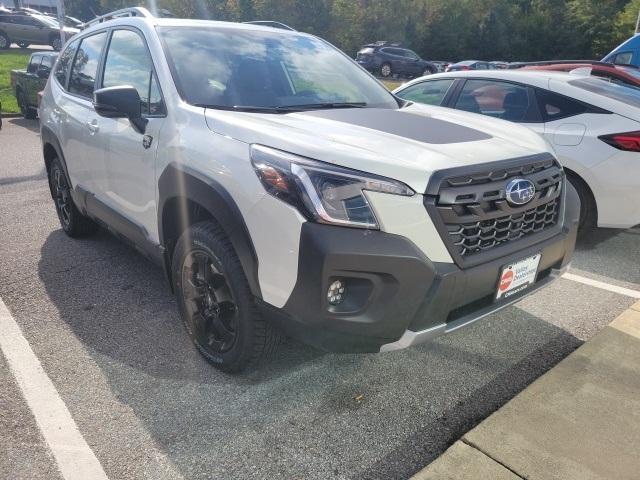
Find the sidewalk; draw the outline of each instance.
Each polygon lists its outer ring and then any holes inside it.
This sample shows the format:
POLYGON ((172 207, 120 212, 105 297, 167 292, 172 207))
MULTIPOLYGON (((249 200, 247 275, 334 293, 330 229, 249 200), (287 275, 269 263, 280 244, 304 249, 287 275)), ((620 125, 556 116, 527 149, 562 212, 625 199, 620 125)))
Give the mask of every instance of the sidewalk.
POLYGON ((477 479, 506 480, 546 480, 550 479, 567 480, 636 480, 640 478, 640 301, 595 336, 458 441, 441 456, 415 476, 413 480, 477 479))

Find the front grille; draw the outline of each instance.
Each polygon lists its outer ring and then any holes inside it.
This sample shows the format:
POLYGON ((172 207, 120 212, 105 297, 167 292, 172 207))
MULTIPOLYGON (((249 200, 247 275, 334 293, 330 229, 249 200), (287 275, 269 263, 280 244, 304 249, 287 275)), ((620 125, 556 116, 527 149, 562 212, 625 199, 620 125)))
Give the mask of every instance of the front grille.
POLYGON ((514 165, 511 161, 508 167, 500 167, 498 162, 496 169, 460 175, 458 170, 441 179, 436 193, 432 198, 431 211, 436 214, 441 224, 440 230, 452 254, 463 260, 478 256, 482 253, 550 229, 557 225, 561 208, 561 192, 564 179, 562 168, 554 159, 549 158, 541 161, 530 161, 514 165), (505 190, 508 183, 515 178, 524 178, 532 181, 536 188, 535 197, 524 206, 513 206, 507 202, 505 190))
POLYGON ((455 224, 446 225, 451 239, 461 256, 470 255, 493 248, 502 244, 519 239, 529 234, 543 231, 547 227, 554 226, 557 222, 559 210, 559 198, 520 213, 499 217, 489 220, 478 221, 473 223, 455 224))

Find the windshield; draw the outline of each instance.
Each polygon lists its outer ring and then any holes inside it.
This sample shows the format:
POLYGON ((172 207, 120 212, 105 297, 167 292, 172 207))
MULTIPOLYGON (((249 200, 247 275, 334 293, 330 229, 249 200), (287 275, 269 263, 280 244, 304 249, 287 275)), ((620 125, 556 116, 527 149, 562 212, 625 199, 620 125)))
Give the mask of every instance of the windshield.
POLYGON ((332 46, 317 38, 302 34, 231 28, 164 27, 159 29, 167 57, 172 68, 175 81, 183 99, 192 104, 224 108, 237 108, 248 107, 306 109, 346 106, 389 108, 398 108, 398 102, 382 85, 358 67, 354 62, 332 46))
POLYGON ((51 27, 56 28, 60 28, 58 23, 55 19, 48 17, 44 15, 37 15, 33 14, 35 15, 30 15, 34 18, 51 27))
POLYGON ((628 84, 611 83, 605 79, 601 79, 595 77, 569 81, 569 84, 596 94, 602 95, 607 97, 627 104, 636 107, 640 107, 640 88, 635 87, 628 84))

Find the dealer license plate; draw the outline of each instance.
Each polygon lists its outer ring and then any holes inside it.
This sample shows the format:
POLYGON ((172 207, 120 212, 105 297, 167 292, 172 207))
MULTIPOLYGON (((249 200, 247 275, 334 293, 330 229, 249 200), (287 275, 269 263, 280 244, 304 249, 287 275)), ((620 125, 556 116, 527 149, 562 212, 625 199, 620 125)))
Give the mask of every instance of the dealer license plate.
POLYGON ((500 275, 497 289, 496 300, 510 297, 530 287, 535 282, 538 268, 541 257, 541 254, 537 254, 514 263, 504 266, 500 275))

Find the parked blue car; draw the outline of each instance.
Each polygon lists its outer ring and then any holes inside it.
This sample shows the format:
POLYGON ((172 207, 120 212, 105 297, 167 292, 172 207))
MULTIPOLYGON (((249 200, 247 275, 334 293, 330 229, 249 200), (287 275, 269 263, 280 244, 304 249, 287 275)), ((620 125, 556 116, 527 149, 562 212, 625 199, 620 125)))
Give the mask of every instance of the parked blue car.
POLYGON ((636 34, 625 41, 601 60, 604 62, 625 65, 632 65, 640 67, 640 34, 636 34))
POLYGON ((397 44, 390 44, 387 42, 382 41, 371 44, 365 45, 357 52, 356 60, 362 67, 371 72, 386 78, 393 76, 402 76, 412 78, 437 73, 438 69, 436 65, 428 61, 421 59, 414 51, 401 47, 397 44))

